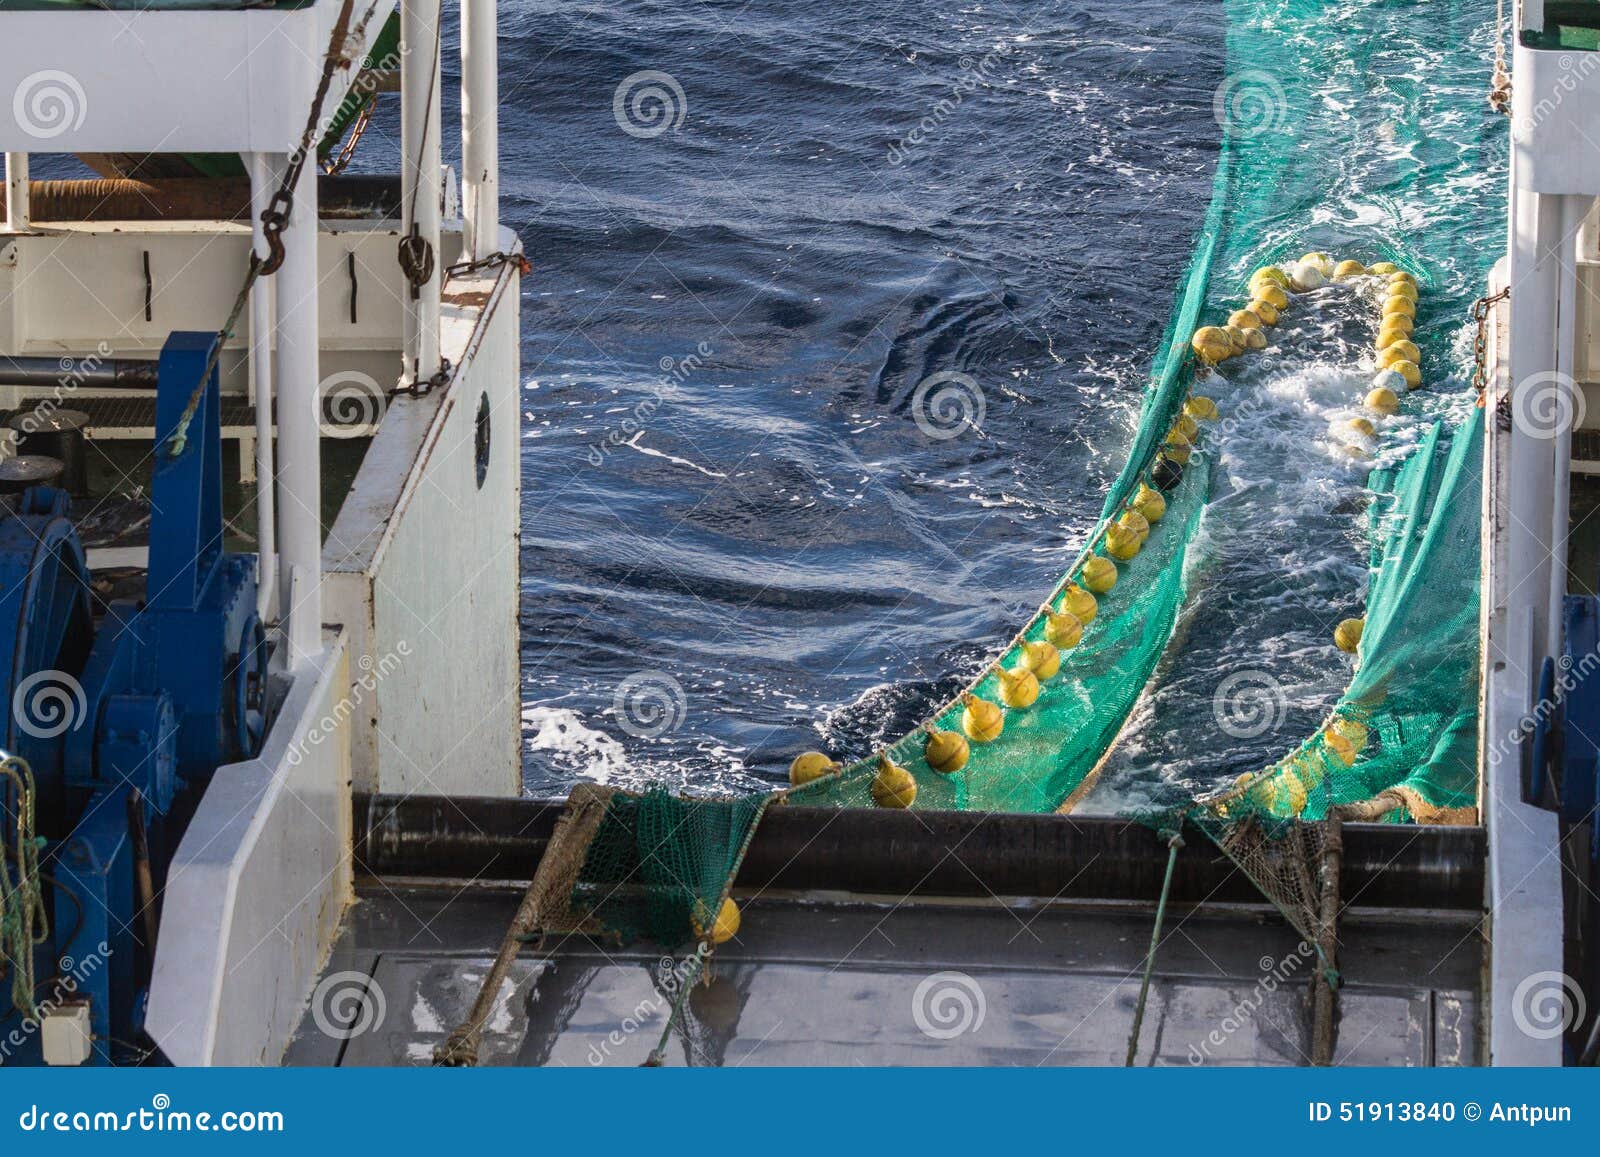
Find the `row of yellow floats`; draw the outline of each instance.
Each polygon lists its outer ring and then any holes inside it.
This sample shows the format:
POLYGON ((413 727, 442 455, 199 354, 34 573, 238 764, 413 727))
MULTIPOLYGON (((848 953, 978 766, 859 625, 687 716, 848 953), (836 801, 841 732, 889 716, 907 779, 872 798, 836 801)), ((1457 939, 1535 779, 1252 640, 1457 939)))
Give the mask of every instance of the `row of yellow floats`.
MULTIPOLYGON (((924 735, 923 758, 931 770, 944 776, 960 772, 969 762, 972 744, 991 744, 1003 734, 1006 711, 1025 711, 1034 705, 1041 692, 1041 684, 1059 674, 1063 652, 1076 647, 1099 612, 1098 597, 1110 593, 1119 579, 1118 563, 1128 563, 1136 557, 1167 510, 1164 494, 1178 486, 1200 435, 1200 422, 1216 420, 1220 414, 1213 399, 1190 393, 1153 459, 1147 481, 1142 481, 1121 512, 1103 525, 1094 546, 1083 560, 1074 577, 1040 608, 1046 623, 1042 640, 1013 639, 1005 653, 1016 652, 1012 667, 998 662, 988 670, 998 678, 998 704, 967 690, 957 700, 963 708, 959 732, 938 728, 936 722, 954 703, 943 705, 921 728, 924 735)), ((893 762, 886 750, 878 754, 878 767, 869 791, 876 807, 909 808, 917 796, 917 782, 909 770, 893 762)), ((844 771, 844 765, 823 752, 807 751, 794 758, 789 771, 790 785, 798 787, 844 771)))
MULTIPOLYGON (((1333 282, 1350 282, 1375 297, 1379 319, 1374 351, 1376 371, 1361 404, 1372 416, 1350 418, 1348 427, 1368 439, 1376 436, 1382 419, 1398 413, 1403 393, 1423 386, 1420 349, 1412 340, 1420 288, 1412 274, 1387 261, 1367 266, 1355 260, 1334 261, 1326 254, 1315 251, 1284 267, 1270 266, 1257 269, 1248 282, 1253 299, 1249 307, 1231 315, 1228 327, 1209 327, 1196 332, 1193 345, 1201 360, 1213 365, 1239 352, 1239 332, 1243 331, 1246 348, 1262 348, 1249 343, 1250 326, 1273 325, 1293 294, 1307 293, 1333 282)), ((1309 791, 1322 781, 1326 766, 1312 742, 1263 773, 1245 773, 1238 778, 1234 790, 1214 806, 1219 815, 1227 815, 1227 800, 1247 795, 1273 814, 1286 817, 1301 815, 1307 804, 1309 791)), ((1351 767, 1369 740, 1369 727, 1359 719, 1335 713, 1318 736, 1322 750, 1344 767, 1351 767)), ((1334 645, 1343 653, 1358 653, 1364 630, 1364 617, 1340 620, 1333 632, 1334 645)))
MULTIPOLYGON (((1220 416, 1211 398, 1191 393, 1153 462, 1148 482, 1143 482, 1120 514, 1105 524, 1099 542, 1106 553, 1089 553, 1076 577, 1042 608, 1046 621, 1045 638, 1032 641, 1014 640, 1016 665, 991 668, 999 682, 1000 705, 966 691, 962 696, 961 732, 940 729, 931 721, 924 725, 924 759, 932 771, 946 775, 960 772, 970 760, 970 745, 992 743, 1003 733, 1006 710, 1027 710, 1039 698, 1040 684, 1059 673, 1063 651, 1076 647, 1098 611, 1097 595, 1109 594, 1119 579, 1117 564, 1134 559, 1167 509, 1163 493, 1177 486, 1199 435, 1199 423, 1220 416)), ((1268 346, 1265 329, 1276 324, 1295 296, 1320 289, 1332 282, 1353 282, 1377 292, 1382 304, 1376 346, 1377 373, 1362 404, 1380 419, 1398 412, 1401 393, 1421 386, 1420 353, 1411 341, 1418 291, 1415 279, 1397 266, 1383 261, 1369 267, 1350 259, 1336 263, 1324 253, 1309 253, 1286 267, 1264 266, 1251 275, 1249 305, 1230 314, 1226 325, 1197 329, 1190 345, 1206 367, 1268 346)), ((871 798, 879 807, 910 808, 917 795, 916 778, 883 751, 871 787, 871 798)), ((1322 734, 1328 749, 1349 767, 1367 741, 1367 728, 1357 720, 1335 718, 1322 734)), ((1306 782, 1296 775, 1268 775, 1258 787, 1271 787, 1273 798, 1265 801, 1272 810, 1300 814, 1306 802, 1306 782)), ((823 752, 807 751, 794 758, 789 773, 790 785, 798 787, 843 771, 844 765, 823 752)), ((1335 645, 1352 654, 1359 646, 1363 621, 1349 618, 1335 629, 1335 645)), ((1378 431, 1374 420, 1359 416, 1348 424, 1369 438, 1378 431)), ((1256 777, 1246 773, 1239 785, 1256 777)))

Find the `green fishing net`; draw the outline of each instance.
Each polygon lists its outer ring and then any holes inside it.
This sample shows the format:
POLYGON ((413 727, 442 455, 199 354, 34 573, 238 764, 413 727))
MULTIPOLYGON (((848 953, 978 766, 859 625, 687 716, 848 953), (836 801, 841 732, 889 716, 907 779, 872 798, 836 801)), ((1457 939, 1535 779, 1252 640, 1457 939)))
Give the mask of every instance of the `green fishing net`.
MULTIPOLYGON (((1357 672, 1323 728, 1280 762, 1150 820, 1164 827, 1186 815, 1223 844, 1247 828, 1264 892, 1302 876, 1315 834, 1297 821, 1322 818, 1330 806, 1392 792, 1404 805, 1395 818, 1469 820, 1476 791, 1477 574, 1482 414, 1463 423, 1444 386, 1467 303, 1481 291, 1493 255, 1480 244, 1483 221, 1499 219, 1497 160, 1505 129, 1483 102, 1492 5, 1446 0, 1427 9, 1313 0, 1226 0, 1227 59, 1215 106, 1222 130, 1210 204, 1153 365, 1133 443, 1086 548, 1043 603, 1057 609, 1091 555, 1104 556, 1106 528, 1149 483, 1191 392, 1212 395, 1229 415, 1228 375, 1198 377, 1189 336, 1246 303, 1250 271, 1311 249, 1406 267, 1426 289, 1415 334, 1433 390, 1407 397, 1407 411, 1441 418, 1399 467, 1375 471, 1369 481, 1370 590, 1357 672)), ((784 793, 791 806, 869 807, 881 755, 905 770, 915 785, 914 808, 1049 812, 1071 807, 1090 784, 1172 639, 1210 486, 1205 423, 1196 449, 1138 554, 1116 563, 1117 580, 1031 706, 1003 709, 1003 727, 991 742, 971 742, 965 766, 943 775, 924 759, 925 727, 960 733, 966 708, 958 697, 882 752, 858 752, 844 768, 784 793)), ((727 887, 768 796, 690 802, 654 793, 612 796, 573 899, 607 929, 681 943, 727 887)), ((1012 669, 1047 626, 1041 612, 994 659, 1012 669)), ((967 692, 994 705, 1002 701, 998 676, 988 666, 967 692)))
POLYGON ((1203 804, 1209 813, 1234 820, 1253 814, 1321 820, 1331 806, 1369 800, 1391 791, 1412 817, 1428 821, 1472 821, 1477 791, 1477 695, 1479 672, 1479 534, 1483 448, 1482 409, 1454 432, 1437 422, 1399 469, 1374 471, 1369 484, 1375 496, 1367 513, 1373 561, 1356 674, 1323 728, 1277 765, 1244 780, 1237 789, 1203 804))
POLYGON ((643 935, 669 947, 711 929, 754 828, 772 795, 768 793, 727 800, 681 798, 659 788, 636 794, 613 793, 607 798, 605 815, 589 844, 570 901, 573 916, 596 919, 605 931, 626 941, 643 935))

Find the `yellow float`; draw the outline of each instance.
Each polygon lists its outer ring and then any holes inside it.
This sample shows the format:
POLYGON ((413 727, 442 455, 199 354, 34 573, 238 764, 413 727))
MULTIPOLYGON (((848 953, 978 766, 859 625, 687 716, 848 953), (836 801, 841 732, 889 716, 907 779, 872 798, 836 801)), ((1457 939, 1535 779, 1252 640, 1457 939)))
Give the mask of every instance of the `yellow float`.
POLYGON ((1084 625, 1091 623, 1097 615, 1098 605, 1094 595, 1075 583, 1069 583, 1063 590, 1061 609, 1076 618, 1084 625))
POLYGON ((1413 342, 1407 339, 1401 339, 1390 344, 1379 352, 1378 363, 1380 370, 1389 368, 1397 361, 1407 361, 1420 364, 1420 350, 1413 342))
POLYGON ((789 782, 794 786, 802 785, 842 770, 842 765, 824 753, 813 751, 809 751, 796 756, 789 768, 789 782))
POLYGON ((1150 532, 1150 525, 1147 519, 1136 509, 1131 507, 1118 516, 1117 523, 1136 533, 1141 544, 1147 540, 1150 532))
POLYGON ((1000 706, 967 692, 961 697, 964 708, 962 719, 962 729, 967 738, 978 743, 988 743, 998 738, 1003 731, 1004 717, 1000 706))
POLYGON ((1399 411, 1399 400, 1397 394, 1389 388, 1380 386, 1369 391, 1364 400, 1364 406, 1382 415, 1393 415, 1399 411))
POLYGON ((1037 678, 1033 672, 1025 667, 1011 668, 996 666, 993 671, 999 681, 1000 697, 1005 706, 1014 709, 1025 709, 1033 705, 1040 692, 1040 686, 1037 678))
POLYGON ((930 769, 940 774, 948 775, 962 770, 970 759, 970 747, 965 737, 953 731, 928 729, 926 733, 927 738, 924 748, 924 759, 930 769))
POLYGON ((907 769, 895 764, 885 755, 880 755, 878 769, 870 788, 871 796, 876 806, 886 808, 909 808, 916 798, 917 786, 915 779, 907 769))
POLYGON ((1046 610, 1045 636, 1047 641, 1059 650, 1068 650, 1078 645, 1082 638, 1083 622, 1072 614, 1046 610))
POLYGON ((697 937, 702 940, 708 939, 715 945, 721 945, 734 937, 741 926, 741 912, 730 897, 722 901, 714 920, 706 921, 708 911, 703 901, 696 901, 694 914, 691 919, 691 924, 697 937))
POLYGON ((1108 594, 1114 587, 1119 577, 1115 564, 1108 559, 1098 555, 1093 555, 1085 562, 1082 572, 1083 586, 1095 594, 1108 594))
POLYGON ((1061 665, 1061 654, 1058 648, 1047 640, 1036 640, 1023 643, 1020 649, 1019 663, 1030 670, 1039 682, 1047 681, 1058 673, 1061 665))
POLYGON ((1141 547, 1141 542, 1138 533, 1118 521, 1107 524, 1105 539, 1105 550, 1111 557, 1120 561, 1129 561, 1137 555, 1141 547))
POLYGON ((1149 523, 1159 522, 1166 512, 1166 502, 1161 493, 1148 485, 1142 483, 1131 501, 1131 505, 1141 513, 1149 523))

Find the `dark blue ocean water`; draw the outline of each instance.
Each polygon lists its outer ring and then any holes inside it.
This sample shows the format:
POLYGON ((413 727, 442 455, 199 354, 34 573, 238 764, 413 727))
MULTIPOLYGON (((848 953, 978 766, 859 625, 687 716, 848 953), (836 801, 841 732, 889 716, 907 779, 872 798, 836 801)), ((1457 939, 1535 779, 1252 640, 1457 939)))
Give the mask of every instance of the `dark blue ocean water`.
POLYGON ((522 623, 525 783, 534 794, 561 792, 579 776, 628 783, 650 778, 735 790, 779 780, 790 757, 808 746, 853 753, 918 721, 1029 615, 1087 532, 1126 447, 1146 368, 1207 201, 1219 135, 1211 100, 1221 76, 1221 32, 1211 5, 1152 0, 1124 4, 628 3, 502 4, 503 217, 518 228, 535 268, 524 284, 522 623), (934 374, 967 374, 984 402, 981 425, 944 439, 918 425, 917 385, 934 374))

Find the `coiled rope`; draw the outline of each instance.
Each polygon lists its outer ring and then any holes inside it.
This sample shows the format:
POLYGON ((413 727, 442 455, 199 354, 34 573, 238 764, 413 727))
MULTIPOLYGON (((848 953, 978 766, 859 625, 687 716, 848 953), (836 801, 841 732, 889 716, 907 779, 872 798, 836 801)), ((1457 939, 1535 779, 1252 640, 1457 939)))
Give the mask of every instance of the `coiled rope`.
POLYGON ((15 796, 15 842, 12 851, 14 868, 7 869, 4 842, 0 840, 0 966, 9 962, 12 972, 12 1003, 26 1018, 36 1017, 38 1010, 34 1000, 34 949, 48 937, 47 916, 42 896, 38 857, 43 842, 35 832, 35 782, 29 765, 19 757, 7 756, 0 760, 0 776, 12 783, 15 796))

